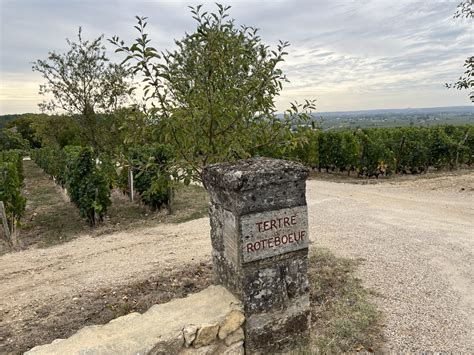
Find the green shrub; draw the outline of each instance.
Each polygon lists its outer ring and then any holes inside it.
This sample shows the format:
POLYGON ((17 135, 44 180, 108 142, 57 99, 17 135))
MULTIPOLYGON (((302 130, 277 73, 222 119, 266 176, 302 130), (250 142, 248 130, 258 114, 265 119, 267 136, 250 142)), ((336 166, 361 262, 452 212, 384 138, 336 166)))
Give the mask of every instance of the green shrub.
POLYGON ((454 169, 461 165, 471 165, 474 158, 474 126, 456 126, 446 125, 431 127, 390 128, 379 128, 352 130, 329 131, 313 130, 306 128, 300 130, 295 134, 301 134, 305 143, 301 146, 297 146, 292 152, 279 158, 287 158, 300 161, 313 168, 317 166, 319 170, 356 171, 359 176, 369 176, 389 175, 395 173, 424 173, 430 166, 439 169, 454 169))
POLYGON ((26 205, 26 200, 21 193, 21 188, 23 184, 23 179, 22 156, 19 151, 11 150, 0 152, 0 201, 3 201, 9 225, 10 230, 14 232, 17 224, 21 217, 24 213, 26 205))
MULTIPOLYGON (((169 202, 170 175, 169 168, 169 164, 172 156, 169 146, 158 144, 151 144, 129 149, 128 154, 129 165, 134 174, 134 189, 139 193, 141 201, 153 209, 158 209, 165 205, 169 202)), ((123 169, 121 175, 120 181, 123 188, 127 188, 128 177, 128 173, 127 169, 123 169)))
POLYGON ((76 152, 68 154, 68 164, 67 189, 72 202, 79 208, 81 216, 86 219, 91 225, 95 225, 97 222, 102 221, 108 207, 111 203, 110 196, 110 189, 108 180, 105 174, 100 168, 97 163, 93 148, 83 148, 76 154, 76 152))
POLYGON ((67 189, 68 194, 71 200, 79 209, 81 216, 87 220, 92 226, 103 220, 104 215, 111 203, 110 196, 111 179, 107 175, 110 171, 108 164, 103 164, 97 157, 93 149, 88 147, 67 146, 63 149, 46 147, 33 151, 32 156, 37 163, 44 171, 55 179, 58 184, 67 189))
POLYGON ((21 134, 12 131, 8 129, 0 129, 0 151, 15 150, 29 150, 29 142, 22 138, 21 134))

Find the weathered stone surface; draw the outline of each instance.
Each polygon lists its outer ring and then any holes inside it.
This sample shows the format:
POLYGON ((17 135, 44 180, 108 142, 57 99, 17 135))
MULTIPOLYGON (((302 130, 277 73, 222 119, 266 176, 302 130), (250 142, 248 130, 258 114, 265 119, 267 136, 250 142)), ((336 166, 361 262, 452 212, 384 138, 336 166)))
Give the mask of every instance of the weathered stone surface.
POLYGON ((225 256, 229 261, 235 265, 239 265, 240 255, 241 253, 239 249, 241 244, 238 238, 238 229, 237 222, 234 215, 230 212, 224 209, 221 217, 223 221, 222 237, 223 243, 223 252, 225 256))
POLYGON ((254 351, 263 350, 266 352, 284 352, 306 343, 309 337, 310 320, 309 295, 304 295, 296 299, 285 309, 253 314, 246 320, 247 327, 254 331, 247 332, 245 340, 246 348, 250 348, 254 351))
POLYGON ((222 351, 220 354, 225 355, 244 355, 245 353, 244 348, 244 344, 241 340, 240 342, 235 343, 230 346, 222 351))
POLYGON ((232 333, 241 327, 245 320, 245 317, 243 313, 239 311, 235 310, 229 313, 229 314, 221 325, 218 335, 220 339, 224 339, 225 338, 231 333, 232 333))
POLYGON ((243 341, 244 339, 244 332, 242 328, 239 328, 230 334, 224 339, 224 343, 228 346, 229 346, 237 342, 243 341))
POLYGON ((244 302, 246 312, 250 314, 285 308, 289 305, 293 303, 293 299, 306 294, 309 292, 307 273, 308 264, 307 249, 286 254, 269 259, 263 262, 249 264, 244 270, 243 287, 245 291, 244 302))
POLYGON ((208 345, 215 341, 219 330, 219 325, 220 324, 217 323, 213 324, 209 324, 201 325, 201 326, 197 333, 196 338, 193 343, 193 347, 197 348, 208 345))
POLYGON ((183 348, 184 343, 184 339, 182 331, 177 331, 173 334, 170 334, 165 337, 160 339, 160 341, 156 342, 155 346, 149 351, 145 354, 156 355, 177 354, 183 348))
MULTIPOLYGON (((244 263, 261 259, 301 249, 308 248, 308 237, 307 206, 298 206, 294 207, 249 214, 240 217, 240 227, 242 239, 241 245, 242 261, 244 263)), ((226 236, 224 233, 224 244, 226 241, 226 236)))
POLYGON ((214 192, 210 191, 211 203, 222 206, 224 209, 236 214, 241 215, 271 210, 275 210, 289 207, 305 205, 305 181, 301 182, 295 182, 284 188, 280 185, 271 185, 263 187, 257 190, 252 190, 244 191, 240 193, 236 192, 222 191, 214 192))
POLYGON ((204 172, 204 182, 210 194, 211 204, 210 208, 212 252, 214 266, 217 281, 226 287, 243 302, 246 317, 253 320, 244 324, 245 332, 245 350, 249 353, 257 352, 266 353, 289 350, 297 344, 304 343, 309 333, 309 291, 307 274, 308 264, 308 242, 307 209, 305 195, 305 181, 309 171, 300 164, 287 161, 262 158, 255 158, 236 162, 213 165, 206 168, 204 172))
POLYGON ((243 273, 242 268, 229 261, 226 257, 219 253, 214 250, 212 251, 213 265, 217 283, 226 286, 234 295, 242 301, 244 297, 244 292, 241 286, 243 281, 243 273))
POLYGON ((225 218, 221 215, 224 213, 224 209, 217 206, 211 203, 209 207, 209 212, 211 232, 211 242, 213 250, 217 251, 221 254, 224 250, 222 234, 223 236, 223 230, 225 218))
POLYGON ((214 343, 209 345, 198 348, 187 348, 181 351, 179 355, 207 355, 218 354, 219 345, 218 343, 214 343))
POLYGON ((256 352, 261 351, 272 353, 279 353, 289 351, 297 347, 302 346, 309 341, 309 321, 310 313, 309 310, 296 315, 284 317, 280 319, 274 318, 262 328, 254 328, 253 332, 247 333, 245 341, 246 348, 256 352))
POLYGON ((196 338, 196 334, 198 330, 198 327, 195 325, 188 325, 183 328, 183 334, 185 342, 185 346, 190 346, 195 339, 196 338))
POLYGON ((275 309, 271 311, 265 312, 255 313, 246 318, 246 325, 250 326, 254 328, 263 328, 272 323, 274 319, 277 319, 280 323, 284 322, 286 318, 290 318, 298 315, 304 312, 309 309, 310 302, 308 293, 299 297, 294 299, 287 307, 280 309, 275 309))
POLYGON ((288 161, 265 158, 254 158, 231 163, 209 165, 203 170, 204 182, 210 194, 211 202, 237 215, 243 215, 248 213, 279 209, 288 207, 306 205, 305 194, 305 180, 309 173, 308 169, 301 164, 288 161))
POLYGON ((108 323, 126 323, 130 321, 131 319, 142 316, 141 315, 141 314, 137 312, 132 312, 134 313, 130 313, 124 316, 119 317, 112 320, 108 323))
POLYGON ((303 165, 291 161, 261 157, 254 158, 227 163, 220 163, 207 166, 204 170, 204 180, 207 186, 219 187, 226 190, 237 191, 243 191, 255 189, 259 189, 265 186, 286 184, 297 181, 306 180, 310 170, 303 165))
MULTIPOLYGON (((38 346, 30 350, 27 354, 86 354, 90 355, 127 354, 178 354, 184 347, 185 341, 182 328, 190 324, 221 324, 229 313, 235 310, 243 311, 241 303, 231 293, 221 286, 212 286, 200 292, 181 299, 176 299, 167 303, 153 306, 143 314, 134 314, 122 317, 105 325, 85 327, 69 338, 53 344, 38 346)), ((214 338, 216 338, 217 332, 216 328, 214 338)))

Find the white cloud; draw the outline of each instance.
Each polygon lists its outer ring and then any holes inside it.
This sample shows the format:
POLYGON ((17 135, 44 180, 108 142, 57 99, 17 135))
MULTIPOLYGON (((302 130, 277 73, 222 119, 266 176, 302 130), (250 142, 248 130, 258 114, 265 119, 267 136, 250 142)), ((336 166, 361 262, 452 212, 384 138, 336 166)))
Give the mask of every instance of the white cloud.
MULTIPOLYGON (((357 1, 353 0, 325 1, 248 1, 229 1, 233 7, 231 13, 238 23, 259 27, 264 42, 275 45, 278 39, 290 40, 289 56, 282 67, 290 80, 277 100, 277 108, 283 111, 293 99, 318 98, 318 108, 324 111, 337 110, 455 105, 469 104, 467 93, 445 89, 442 84, 455 80, 463 71, 463 60, 473 52, 472 23, 466 20, 452 18, 458 1, 397 1, 387 0, 357 1)), ((45 57, 49 50, 63 51, 66 47, 65 37, 75 38, 78 26, 83 26, 85 35, 92 37, 104 33, 107 38, 117 34, 130 42, 134 37, 134 15, 149 16, 149 28, 156 47, 163 49, 173 47, 173 39, 182 37, 185 31, 193 31, 194 25, 187 5, 203 1, 115 1, 3 0, 0 4, 1 27, 0 68, 1 85, 0 113, 34 111, 40 99, 36 93, 41 80, 36 73, 31 73, 31 61, 45 57)), ((211 1, 205 1, 207 9, 215 9, 211 1)))

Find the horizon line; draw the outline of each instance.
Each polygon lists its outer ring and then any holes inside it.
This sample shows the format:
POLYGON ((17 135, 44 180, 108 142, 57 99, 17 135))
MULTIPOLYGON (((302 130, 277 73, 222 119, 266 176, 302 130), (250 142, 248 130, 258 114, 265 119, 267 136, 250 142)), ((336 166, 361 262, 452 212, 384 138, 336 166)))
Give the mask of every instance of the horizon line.
MULTIPOLYGON (((474 111, 474 104, 468 104, 464 105, 443 106, 423 107, 416 107, 394 108, 384 108, 368 109, 346 110, 324 111, 315 111, 312 113, 352 113, 372 111, 384 111, 407 110, 439 109, 460 108, 470 108, 474 111)), ((17 115, 37 114, 58 115, 64 115, 64 113, 55 113, 33 112, 26 112, 22 113, 0 113, 0 116, 17 115)), ((276 112, 276 114, 284 114, 284 112, 276 112)))

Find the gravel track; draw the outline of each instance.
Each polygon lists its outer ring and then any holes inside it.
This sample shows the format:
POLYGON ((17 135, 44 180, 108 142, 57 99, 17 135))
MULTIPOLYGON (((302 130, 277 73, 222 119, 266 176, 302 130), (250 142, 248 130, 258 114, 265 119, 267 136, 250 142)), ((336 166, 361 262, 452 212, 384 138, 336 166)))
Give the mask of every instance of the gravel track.
MULTIPOLYGON (((474 245, 474 172, 426 179, 419 178, 401 182, 386 181, 382 183, 366 185, 310 180, 307 185, 311 247, 325 246, 339 256, 364 259, 358 272, 365 285, 378 293, 374 300, 385 316, 386 351, 437 351, 474 353, 473 335, 474 279, 472 264, 474 245)), ((209 223, 207 217, 177 225, 164 224, 134 232, 122 232, 93 238, 85 235, 65 244, 45 249, 33 249, 0 256, 0 326, 15 330, 21 329, 21 319, 32 314, 42 305, 58 303, 82 293, 97 290, 106 286, 118 286, 145 279, 152 274, 179 268, 184 264, 210 260, 209 223)))
POLYGON ((474 353, 473 335, 474 279, 472 264, 474 247, 474 173, 464 175, 431 179, 421 179, 394 184, 358 185, 309 182, 307 192, 310 215, 310 234, 316 245, 327 247, 337 255, 364 260, 358 272, 365 284, 379 294, 373 299, 385 316, 386 351, 418 352, 422 351, 468 353, 474 353))

